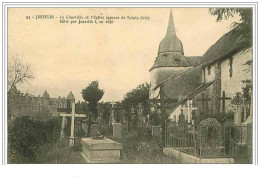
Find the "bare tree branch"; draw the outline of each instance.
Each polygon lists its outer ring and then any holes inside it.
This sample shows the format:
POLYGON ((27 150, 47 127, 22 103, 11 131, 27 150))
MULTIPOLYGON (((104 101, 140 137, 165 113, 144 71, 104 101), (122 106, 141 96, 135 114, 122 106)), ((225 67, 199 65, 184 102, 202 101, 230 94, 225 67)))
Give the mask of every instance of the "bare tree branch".
POLYGON ((9 62, 8 60, 8 91, 15 86, 16 86, 25 82, 27 82, 27 83, 35 77, 32 72, 30 64, 26 63, 24 63, 19 57, 17 53, 17 56, 12 58, 9 62))

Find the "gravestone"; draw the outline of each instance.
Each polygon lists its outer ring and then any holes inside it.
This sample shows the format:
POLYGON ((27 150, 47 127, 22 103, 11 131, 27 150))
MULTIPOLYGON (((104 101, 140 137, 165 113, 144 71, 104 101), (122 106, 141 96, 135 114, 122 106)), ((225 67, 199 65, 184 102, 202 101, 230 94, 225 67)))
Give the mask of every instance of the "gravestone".
POLYGON ((126 120, 125 122, 123 122, 121 123, 122 127, 122 136, 126 135, 128 132, 128 124, 126 120))
POLYGON ((100 140, 91 138, 82 138, 81 141, 82 146, 82 150, 81 155, 83 156, 87 163, 119 163, 120 161, 120 152, 122 149, 122 145, 119 143, 110 139, 106 138, 100 140))
POLYGON ((88 125, 86 120, 85 120, 83 121, 82 122, 82 128, 86 135, 88 134, 88 125))
POLYGON ((183 114, 183 110, 181 108, 181 114, 179 116, 179 123, 184 123, 185 121, 185 115, 183 114))
POLYGON ((133 106, 131 107, 130 120, 130 126, 129 124, 130 129, 135 129, 136 121, 136 119, 135 110, 133 106))
POLYGON ((113 129, 113 138, 118 139, 120 139, 122 135, 122 127, 121 123, 112 123, 113 129))
POLYGON ((234 122, 236 126, 240 126, 242 123, 242 106, 236 106, 235 111, 234 118, 234 122))
POLYGON ((137 120, 138 130, 138 134, 139 138, 141 135, 142 137, 144 133, 143 120, 143 110, 144 108, 142 104, 140 102, 137 107, 137 120))

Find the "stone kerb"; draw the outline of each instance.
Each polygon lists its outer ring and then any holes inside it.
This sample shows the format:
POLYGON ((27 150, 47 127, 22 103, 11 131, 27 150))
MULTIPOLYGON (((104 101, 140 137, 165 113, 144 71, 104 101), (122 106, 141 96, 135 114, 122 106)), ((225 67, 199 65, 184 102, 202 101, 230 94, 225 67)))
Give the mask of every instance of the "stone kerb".
POLYGON ((168 156, 175 158, 181 163, 186 164, 232 164, 234 163, 234 159, 232 158, 202 158, 185 153, 180 151, 173 148, 168 147, 164 147, 166 148, 163 148, 163 152, 168 156))

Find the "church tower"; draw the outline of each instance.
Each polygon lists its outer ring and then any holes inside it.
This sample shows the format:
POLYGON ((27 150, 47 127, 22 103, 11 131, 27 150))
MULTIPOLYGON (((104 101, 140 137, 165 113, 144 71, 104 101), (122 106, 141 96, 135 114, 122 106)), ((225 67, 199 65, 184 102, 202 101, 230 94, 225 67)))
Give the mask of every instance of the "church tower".
POLYGON ((189 63, 184 56, 183 46, 182 43, 178 37, 177 37, 174 24, 173 16, 171 11, 170 13, 167 31, 165 36, 161 42, 160 43, 157 57, 151 69, 149 70, 150 74, 150 81, 151 85, 150 90, 150 96, 149 94, 150 100, 158 95, 158 90, 155 92, 154 88, 159 84, 165 80, 176 75, 177 74, 192 67, 189 63))

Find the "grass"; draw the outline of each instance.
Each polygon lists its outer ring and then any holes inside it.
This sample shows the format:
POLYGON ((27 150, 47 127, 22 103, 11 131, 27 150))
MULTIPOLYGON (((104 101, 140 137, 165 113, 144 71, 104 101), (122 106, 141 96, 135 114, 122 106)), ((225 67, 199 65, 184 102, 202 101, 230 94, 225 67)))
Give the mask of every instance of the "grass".
POLYGON ((78 141, 76 141, 76 144, 74 148, 70 148, 68 145, 68 139, 66 139, 62 141, 59 141, 53 145, 49 144, 46 144, 39 148, 39 152, 38 159, 39 163, 44 164, 83 164, 86 162, 80 154, 80 146, 78 141))
MULTIPOLYGON (((173 164, 178 162, 174 159, 165 155, 162 150, 162 148, 158 146, 157 141, 153 138, 147 138, 143 137, 139 138, 135 132, 130 133, 126 134, 120 139, 115 140, 119 142, 123 145, 123 149, 121 152, 121 163, 124 164, 173 164)), ((37 153, 39 153, 37 156, 37 163, 46 164, 82 164, 86 163, 81 154, 81 144, 77 138, 75 142, 75 147, 71 148, 68 145, 68 139, 66 139, 53 144, 46 144, 40 147, 37 153)), ((111 133, 106 135, 106 137, 112 139, 111 133)))
POLYGON ((162 149, 159 145, 158 147, 158 143, 155 138, 142 137, 138 137, 136 133, 134 132, 128 134, 122 138, 118 140, 123 146, 123 150, 121 151, 122 163, 129 164, 173 164, 177 163, 177 160, 173 158, 167 156, 163 153, 162 149))

